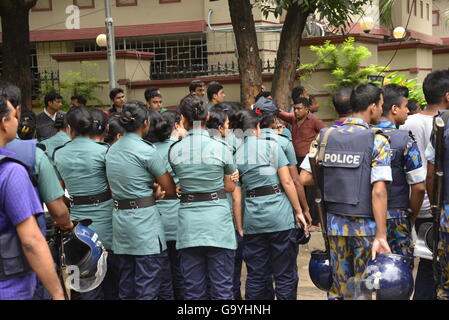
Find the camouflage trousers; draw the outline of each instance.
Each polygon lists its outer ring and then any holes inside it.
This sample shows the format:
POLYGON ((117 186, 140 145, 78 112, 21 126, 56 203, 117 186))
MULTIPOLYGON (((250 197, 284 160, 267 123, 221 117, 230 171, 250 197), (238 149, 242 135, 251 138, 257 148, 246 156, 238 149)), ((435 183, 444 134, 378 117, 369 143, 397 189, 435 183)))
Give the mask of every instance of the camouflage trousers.
POLYGON ((437 300, 449 300, 449 233, 445 232, 440 232, 439 238, 438 249, 438 253, 441 270, 441 275, 440 280, 437 287, 437 300))
POLYGON ((405 217, 401 218, 387 219, 387 240, 390 247, 392 253, 402 255, 410 259, 410 267, 413 271, 413 258, 414 248, 412 240, 411 231, 411 226, 408 218, 405 217))
POLYGON ((328 294, 328 300, 343 300, 347 289, 348 280, 354 277, 360 279, 362 279, 368 262, 371 257, 371 250, 374 239, 374 236, 363 236, 359 237, 355 236, 329 236, 331 265, 333 269, 333 284, 328 294))

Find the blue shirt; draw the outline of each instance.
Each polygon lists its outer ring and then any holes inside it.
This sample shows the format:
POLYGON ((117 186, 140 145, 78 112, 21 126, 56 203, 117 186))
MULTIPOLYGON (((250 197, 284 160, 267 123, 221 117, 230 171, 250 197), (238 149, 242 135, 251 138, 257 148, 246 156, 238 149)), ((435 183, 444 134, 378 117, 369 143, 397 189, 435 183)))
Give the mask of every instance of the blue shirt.
MULTIPOLYGON (((43 208, 26 171, 21 165, 10 162, 0 164, 0 234, 15 232, 16 226, 30 217, 43 212, 43 208)), ((31 299, 34 293, 36 285, 36 276, 34 271, 24 276, 11 279, 4 281, 0 281, 0 300, 14 300, 31 299)), ((4 155, 10 157, 14 157, 14 153, 8 151, 0 147, 0 155, 4 155)))

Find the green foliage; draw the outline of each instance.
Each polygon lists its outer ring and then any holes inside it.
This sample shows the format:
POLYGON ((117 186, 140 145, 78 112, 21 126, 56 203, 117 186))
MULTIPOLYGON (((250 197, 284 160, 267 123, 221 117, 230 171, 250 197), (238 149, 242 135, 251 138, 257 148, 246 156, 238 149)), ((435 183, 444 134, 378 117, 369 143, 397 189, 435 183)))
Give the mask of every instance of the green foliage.
POLYGON ((414 99, 418 101, 418 105, 422 110, 427 104, 423 91, 422 84, 418 83, 416 79, 409 79, 402 74, 396 73, 398 72, 394 72, 387 75, 384 82, 384 85, 391 84, 395 84, 409 88, 409 99, 414 99))
POLYGON ((313 63, 300 65, 299 70, 305 71, 303 77, 307 78, 321 65, 329 69, 334 81, 325 85, 332 93, 343 86, 354 87, 360 84, 369 82, 368 75, 383 75, 384 67, 372 64, 364 68, 360 66, 363 61, 371 56, 371 52, 364 46, 355 46, 355 39, 349 36, 341 46, 340 48, 333 44, 328 39, 323 46, 310 46, 310 50, 317 54, 318 60, 313 63))
POLYGON ((351 22, 352 16, 363 13, 362 9, 366 5, 372 3, 372 0, 254 0, 255 4, 262 12, 266 18, 270 13, 277 17, 281 15, 283 10, 289 10, 292 6, 297 5, 305 12, 313 12, 318 11, 319 19, 321 20, 326 19, 333 26, 337 27, 346 25, 351 22))
POLYGON ((68 71, 66 81, 60 83, 61 93, 64 99, 64 102, 70 102, 70 97, 76 94, 82 94, 86 99, 88 105, 103 105, 103 102, 93 95, 96 89, 103 88, 103 85, 98 84, 99 80, 95 78, 95 74, 98 74, 99 70, 98 64, 86 61, 81 62, 81 72, 72 71, 68 71))
POLYGON ((398 1, 396 0, 380 0, 379 3, 379 8, 380 22, 385 26, 387 26, 391 28, 393 27, 392 18, 392 11, 394 4, 398 1))

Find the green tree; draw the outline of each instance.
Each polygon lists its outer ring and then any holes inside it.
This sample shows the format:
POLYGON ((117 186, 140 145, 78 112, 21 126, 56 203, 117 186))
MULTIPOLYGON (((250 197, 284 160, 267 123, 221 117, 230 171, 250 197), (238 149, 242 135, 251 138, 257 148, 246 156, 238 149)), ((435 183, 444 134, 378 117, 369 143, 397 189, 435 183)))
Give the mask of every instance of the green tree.
MULTIPOLYGON (((347 25, 351 22, 351 15, 362 13, 363 6, 371 2, 371 0, 253 0, 253 3, 263 12, 266 17, 270 14, 274 14, 277 17, 281 15, 283 11, 286 11, 286 15, 280 38, 271 92, 276 101, 284 108, 288 107, 290 94, 296 78, 296 70, 299 63, 299 52, 302 39, 302 34, 309 14, 317 11, 320 19, 326 18, 329 23, 337 28, 347 25)), ((234 28, 237 46, 241 37, 247 38, 252 37, 256 40, 256 32, 251 30, 237 30, 234 28)), ((243 56, 239 54, 239 59, 246 60, 257 61, 256 55, 259 56, 258 50, 248 50, 243 56)), ((248 23, 254 24, 253 16, 246 16, 240 17, 248 23)), ((248 82, 242 82, 242 91, 247 91, 247 87, 254 85, 248 82)), ((255 70, 256 77, 261 79, 253 82, 262 83, 262 73, 255 70)), ((240 76, 246 72, 246 69, 239 69, 240 76)), ((247 101, 242 101, 243 105, 248 105, 247 101)), ((230 6, 231 11, 234 9, 230 6)), ((230 13, 232 18, 233 12, 230 13)))
POLYGON ((2 31, 2 79, 10 82, 18 86, 22 92, 22 106, 31 110, 32 73, 31 75, 30 60, 29 15, 30 9, 35 6, 37 0, 0 0, 0 12, 2 31))
POLYGON ((382 75, 386 67, 371 64, 367 67, 361 67, 361 63, 372 55, 370 51, 365 46, 355 46, 355 39, 349 36, 339 48, 327 40, 323 46, 310 46, 310 50, 314 52, 318 58, 315 62, 308 64, 301 64, 298 69, 305 71, 304 77, 310 76, 320 65, 330 70, 333 80, 331 83, 325 85, 332 93, 342 87, 354 87, 359 84, 369 82, 368 76, 373 74, 378 75, 382 75))

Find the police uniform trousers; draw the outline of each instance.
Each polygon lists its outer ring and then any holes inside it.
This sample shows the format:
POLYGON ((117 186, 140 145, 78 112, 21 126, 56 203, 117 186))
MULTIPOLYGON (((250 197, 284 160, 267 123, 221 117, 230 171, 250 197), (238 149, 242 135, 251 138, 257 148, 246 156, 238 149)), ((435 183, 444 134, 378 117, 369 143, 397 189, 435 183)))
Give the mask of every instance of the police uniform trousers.
POLYGON ((180 266, 180 259, 178 250, 176 248, 176 241, 167 241, 167 251, 169 260, 169 264, 165 265, 163 273, 164 278, 161 287, 159 295, 159 300, 184 300, 183 287, 183 279, 180 266))
POLYGON ((233 300, 234 296, 233 291, 233 285, 235 250, 215 247, 200 246, 185 248, 179 250, 181 265, 181 270, 184 280, 184 300, 233 300))
POLYGON ((88 292, 82 293, 80 294, 81 300, 118 300, 119 286, 119 272, 117 263, 118 263, 116 255, 111 251, 109 250, 107 260, 107 271, 105 277, 100 285, 96 288, 88 292))
MULTIPOLYGON (((156 300, 158 299, 164 278, 163 272, 170 272, 170 269, 165 267, 169 264, 168 257, 168 252, 165 250, 158 254, 146 255, 131 255, 117 254, 118 267, 120 271, 119 290, 119 300, 156 300)), ((167 299, 173 299, 173 296, 167 299)), ((168 285, 172 285, 170 281, 168 285)))
POLYGON ((298 246, 296 243, 296 233, 295 229, 292 229, 283 231, 259 234, 244 235, 243 248, 243 258, 247 266, 248 274, 246 284, 245 298, 248 300, 265 300, 273 298, 267 283, 271 281, 271 277, 274 277, 275 287, 275 295, 278 300, 295 300, 297 296, 298 275, 296 262, 298 251, 298 246))
POLYGON ((408 259, 409 263, 410 269, 413 270, 414 264, 414 248, 412 240, 411 231, 411 226, 409 218, 405 217, 397 218, 387 219, 387 241, 393 254, 397 254, 402 255, 408 259))
POLYGON ((243 261, 243 247, 242 249, 243 238, 236 231, 237 244, 237 248, 235 253, 234 272, 233 284, 234 300, 242 300, 241 289, 241 273, 243 261))
POLYGON ((439 252, 439 258, 441 274, 439 283, 437 287, 437 300, 449 300, 449 233, 440 231, 438 248, 439 252))
POLYGON ((346 292, 348 280, 354 277, 357 279, 362 279, 368 262, 371 258, 371 250, 374 239, 374 236, 362 236, 358 237, 354 236, 329 236, 330 252, 330 256, 332 269, 333 283, 328 295, 328 300, 343 300, 345 295, 352 295, 353 293, 346 292))

